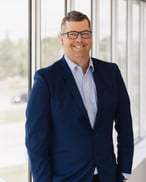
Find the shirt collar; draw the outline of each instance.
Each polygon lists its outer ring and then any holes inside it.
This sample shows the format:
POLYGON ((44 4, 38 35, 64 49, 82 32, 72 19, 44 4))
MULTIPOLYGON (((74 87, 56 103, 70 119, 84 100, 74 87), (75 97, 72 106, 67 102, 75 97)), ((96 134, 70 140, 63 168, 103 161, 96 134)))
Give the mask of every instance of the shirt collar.
MULTIPOLYGON (((68 65, 72 72, 76 69, 79 65, 78 65, 67 57, 65 54, 64 57, 68 65)), ((89 65, 87 70, 90 69, 91 69, 92 73, 94 71, 94 67, 92 59, 90 57, 90 60, 89 65)))

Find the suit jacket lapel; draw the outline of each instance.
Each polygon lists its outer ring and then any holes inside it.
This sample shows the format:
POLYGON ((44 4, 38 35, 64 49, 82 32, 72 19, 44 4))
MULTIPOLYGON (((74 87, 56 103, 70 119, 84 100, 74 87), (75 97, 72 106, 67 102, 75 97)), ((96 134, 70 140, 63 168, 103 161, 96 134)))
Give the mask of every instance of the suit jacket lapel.
POLYGON ((102 112, 104 116, 105 113, 103 113, 105 107, 105 103, 106 105, 108 101, 109 103, 110 96, 112 96, 111 92, 112 92, 113 83, 106 79, 107 78, 103 76, 106 74, 102 71, 104 71, 100 65, 99 63, 98 65, 98 61, 93 59, 94 69, 95 69, 93 73, 94 78, 97 92, 97 113, 95 123, 95 125, 93 126, 98 127, 102 122, 101 120, 102 116, 102 112), (109 97, 106 96, 108 93, 109 97))
POLYGON ((95 127, 95 126, 99 123, 101 112, 102 108, 101 110, 102 106, 102 94, 103 92, 102 81, 101 81, 99 72, 101 72, 97 69, 99 68, 94 65, 94 70, 93 75, 96 87, 97 95, 97 112, 95 120, 94 129, 95 127))
MULTIPOLYGON (((82 100, 82 98, 79 91, 74 78, 71 71, 68 66, 65 60, 66 59, 62 59, 62 66, 64 75, 64 79, 66 83, 68 86, 68 87, 71 92, 76 103, 76 107, 79 107, 79 112, 83 113, 84 117, 85 115, 86 120, 90 121, 89 120, 88 115, 86 109, 82 100)), ((90 124, 90 122, 86 122, 88 123, 89 126, 90 124)))
POLYGON ((93 75, 95 82, 97 93, 97 114, 96 116, 94 128, 99 127, 102 123, 101 118, 102 120, 102 112, 104 116, 105 113, 103 113, 105 106, 105 104, 110 100, 105 100, 107 99, 111 99, 106 97, 105 96, 108 91, 109 93, 112 87, 111 88, 111 84, 104 76, 105 75, 104 70, 101 68, 103 68, 98 60, 94 60, 93 58, 94 69, 95 69, 93 73, 93 75))

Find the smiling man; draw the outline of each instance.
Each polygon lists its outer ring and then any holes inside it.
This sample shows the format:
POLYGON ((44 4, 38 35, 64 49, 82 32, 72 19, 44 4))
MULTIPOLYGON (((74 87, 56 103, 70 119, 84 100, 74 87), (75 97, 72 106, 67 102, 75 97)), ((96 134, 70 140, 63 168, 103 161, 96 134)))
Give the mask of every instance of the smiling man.
POLYGON ((30 161, 34 182, 125 182, 131 173, 133 156, 133 135, 132 122, 129 97, 119 69, 117 65, 113 63, 108 63, 97 59, 90 56, 90 50, 92 46, 92 32, 90 22, 86 15, 76 11, 71 11, 63 18, 61 26, 61 41, 64 51, 63 57, 52 65, 41 69, 36 72, 34 84, 29 97, 26 113, 26 144, 30 161), (117 156, 114 152, 113 139, 113 125, 117 132, 117 156))
POLYGON ((80 17, 78 21, 65 21, 65 19, 62 23, 62 31, 61 42, 63 46, 65 55, 71 60, 81 67, 82 68, 84 73, 86 72, 87 66, 88 68, 90 58, 89 53, 90 50, 92 45, 92 33, 90 27, 90 22, 86 19, 79 21, 80 19, 80 17))

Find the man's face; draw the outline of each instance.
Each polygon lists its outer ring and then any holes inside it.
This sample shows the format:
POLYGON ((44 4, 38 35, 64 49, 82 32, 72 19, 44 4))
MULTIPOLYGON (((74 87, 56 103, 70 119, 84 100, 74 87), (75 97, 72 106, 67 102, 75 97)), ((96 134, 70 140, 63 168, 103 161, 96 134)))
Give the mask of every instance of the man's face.
MULTIPOLYGON (((76 39, 71 39, 66 35, 68 34, 63 34, 65 35, 61 35, 61 43, 64 49, 64 53, 72 60, 76 59, 77 58, 83 57, 85 58, 89 58, 89 52, 92 45, 92 38, 90 37, 86 39, 82 38, 80 34, 78 36, 76 39)), ((90 31, 89 25, 87 20, 82 20, 84 21, 73 21, 69 22, 67 21, 64 27, 64 33, 66 32, 75 31, 79 32, 84 31, 90 31)))

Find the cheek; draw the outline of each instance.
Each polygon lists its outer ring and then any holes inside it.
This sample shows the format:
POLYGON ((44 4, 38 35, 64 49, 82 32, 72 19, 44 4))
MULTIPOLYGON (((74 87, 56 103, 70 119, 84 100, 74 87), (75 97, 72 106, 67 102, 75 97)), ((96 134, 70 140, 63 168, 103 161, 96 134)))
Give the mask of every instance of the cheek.
POLYGON ((64 48, 68 48, 71 47, 72 43, 70 40, 62 39, 61 40, 61 44, 64 48))
POLYGON ((89 45, 92 46, 92 38, 89 42, 89 45))

